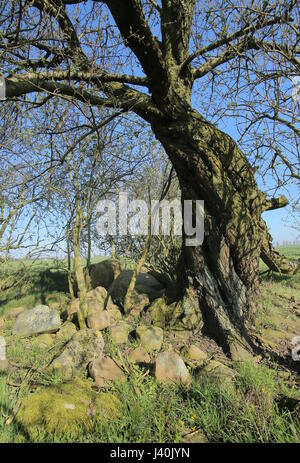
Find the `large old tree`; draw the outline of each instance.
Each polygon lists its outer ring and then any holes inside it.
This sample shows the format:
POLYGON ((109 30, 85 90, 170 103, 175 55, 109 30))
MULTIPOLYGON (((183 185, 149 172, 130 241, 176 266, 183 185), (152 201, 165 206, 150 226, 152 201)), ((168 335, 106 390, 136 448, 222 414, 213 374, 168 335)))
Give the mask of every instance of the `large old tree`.
MULTIPOLYGON (((259 0, 218 1, 200 2, 193 0, 108 0, 104 1, 64 0, 17 0, 2 3, 0 44, 1 70, 6 79, 6 93, 8 100, 26 98, 26 109, 30 103, 42 105, 50 98, 73 98, 83 105, 105 106, 133 112, 150 124, 155 135, 163 146, 176 171, 184 199, 203 199, 205 203, 205 237, 203 246, 183 248, 186 280, 197 292, 206 332, 215 338, 227 352, 233 352, 238 344, 250 349, 251 343, 244 324, 254 316, 258 291, 259 259, 263 260, 271 270, 286 273, 297 271, 297 267, 275 252, 261 212, 287 204, 283 197, 269 199, 258 188, 251 162, 233 139, 217 127, 219 106, 219 120, 230 113, 245 124, 247 135, 256 127, 260 128, 259 142, 253 139, 253 148, 268 157, 270 166, 281 165, 278 175, 284 171, 299 180, 298 161, 278 148, 273 130, 280 124, 281 131, 290 130, 292 134, 286 143, 287 150, 291 150, 293 140, 299 135, 295 115, 283 110, 287 101, 291 104, 291 81, 299 72, 298 9, 296 0, 263 2, 259 0), (265 139, 260 125, 263 120, 269 121, 265 128, 272 136, 265 139), (230 103, 226 109, 222 103, 226 96, 230 103)), ((261 154, 256 158, 263 163, 261 154)))

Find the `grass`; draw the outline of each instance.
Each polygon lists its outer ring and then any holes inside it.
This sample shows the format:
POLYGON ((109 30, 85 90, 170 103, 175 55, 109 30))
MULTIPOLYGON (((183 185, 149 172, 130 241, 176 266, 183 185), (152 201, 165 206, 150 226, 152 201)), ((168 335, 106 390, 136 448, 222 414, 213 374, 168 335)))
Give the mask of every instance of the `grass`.
MULTIPOLYGON (((277 370, 246 363, 236 365, 237 380, 234 388, 227 388, 211 380, 204 375, 199 379, 195 379, 189 388, 174 385, 162 386, 140 368, 135 367, 126 383, 114 386, 111 390, 120 400, 122 405, 120 417, 113 420, 95 422, 93 428, 88 433, 80 432, 76 439, 77 442, 103 442, 118 443, 147 442, 162 443, 181 442, 185 434, 199 430, 211 442, 300 442, 299 428, 300 422, 299 417, 287 408, 280 408, 278 399, 282 393, 296 394, 278 374, 277 370)), ((29 442, 33 439, 22 428, 17 419, 9 426, 5 426, 5 420, 13 403, 16 399, 16 394, 7 385, 5 379, 0 377, 0 442, 29 442)), ((74 442, 72 435, 60 434, 48 434, 41 429, 34 442, 74 442)))
MULTIPOLYGON (((164 386, 159 383, 141 367, 131 366, 127 382, 114 385, 109 389, 121 402, 120 416, 113 420, 95 421, 89 432, 81 430, 76 438, 76 442, 103 442, 120 443, 145 442, 164 443, 181 442, 185 434, 199 430, 209 442, 300 442, 300 422, 299 401, 300 379, 294 374, 270 361, 266 364, 238 363, 233 365, 236 375, 233 386, 229 387, 202 373, 195 373, 190 387, 172 385, 164 386)), ((19 401, 41 387, 51 387, 61 383, 61 378, 47 372, 45 367, 62 345, 44 349, 38 348, 31 339, 13 339, 10 335, 11 322, 6 325, 6 331, 0 333, 7 339, 7 355, 14 368, 6 375, 0 372, 0 442, 74 442, 74 435, 66 433, 49 433, 42 427, 34 438, 22 426, 17 415, 10 425, 5 425, 19 401)), ((263 309, 257 313, 257 327, 261 334, 274 347, 281 339, 290 340, 293 334, 300 335, 299 317, 291 310, 292 305, 300 301, 300 275, 286 276, 264 274, 261 285, 263 309)), ((30 269, 30 285, 9 295, 2 295, 0 306, 0 316, 19 306, 32 307, 37 303, 43 303, 50 293, 53 297, 67 292, 61 267, 48 269, 49 262, 44 260, 30 269)), ((292 258, 300 258, 300 246, 294 246, 285 253, 292 258)), ((117 348, 111 345, 109 354, 117 357, 117 348)))

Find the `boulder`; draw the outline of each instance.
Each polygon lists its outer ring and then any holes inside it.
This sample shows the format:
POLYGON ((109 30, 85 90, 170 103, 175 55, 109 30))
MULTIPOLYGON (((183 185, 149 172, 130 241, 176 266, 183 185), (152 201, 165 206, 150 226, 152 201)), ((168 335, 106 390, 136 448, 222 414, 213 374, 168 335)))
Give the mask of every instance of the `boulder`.
POLYGON ((18 421, 24 430, 34 439, 42 432, 54 435, 57 433, 66 434, 74 439, 85 433, 92 431, 95 423, 108 420, 113 420, 119 417, 121 412, 121 403, 112 393, 108 392, 96 393, 91 387, 91 381, 77 379, 72 382, 44 388, 24 398, 18 414, 18 421))
POLYGON ((154 326, 146 327, 144 325, 140 325, 136 330, 136 333, 142 347, 143 347, 148 351, 160 350, 162 345, 163 341, 164 334, 162 329, 154 326))
POLYGON ((50 367, 52 371, 56 371, 65 379, 70 379, 75 376, 79 375, 86 369, 88 364, 96 358, 102 355, 104 345, 104 341, 101 333, 97 330, 88 329, 86 330, 81 330, 75 333, 62 352, 56 359, 54 359, 50 367))
POLYGON ((77 329, 73 322, 67 321, 65 322, 64 322, 59 330, 56 334, 56 340, 59 342, 68 342, 76 332, 78 330, 77 329))
MULTIPOLYGON (((138 273, 135 286, 135 291, 139 294, 144 294, 148 297, 150 302, 157 298, 161 297, 165 291, 164 287, 156 278, 151 275, 147 273, 138 273)), ((111 286, 109 290, 109 294, 111 295, 113 302, 119 306, 123 306, 125 296, 132 276, 133 272, 132 270, 123 270, 116 279, 111 286)))
POLYGON ((110 287, 114 280, 119 274, 121 270, 119 262, 113 259, 108 259, 101 262, 90 265, 90 279, 92 288, 97 288, 95 287, 101 286, 105 288, 106 290, 110 287))
POLYGON ((191 378, 186 366, 182 359, 177 353, 168 351, 159 353, 156 359, 155 366, 155 375, 158 381, 165 383, 177 383, 190 384, 191 378))
POLYGON ((17 318, 13 328, 13 335, 22 336, 30 336, 38 334, 47 333, 55 333, 60 327, 62 323, 58 312, 44 305, 39 305, 34 308, 23 312, 22 312, 17 318))
POLYGON ((128 336, 131 329, 130 325, 123 321, 119 321, 118 323, 110 327, 109 331, 111 340, 114 344, 120 344, 127 343, 128 341, 128 336))
POLYGON ((150 363, 151 359, 147 351, 144 347, 140 346, 129 352, 128 356, 128 360, 130 363, 137 364, 146 364, 150 363))
POLYGON ((88 327, 94 329, 103 330, 107 328, 111 325, 110 315, 108 311, 100 311, 89 314, 87 318, 87 323, 88 327))
POLYGON ((94 379, 99 388, 101 387, 115 381, 125 381, 126 379, 123 370, 119 366, 112 358, 108 357, 101 357, 94 360, 89 366, 89 372, 90 376, 94 379))

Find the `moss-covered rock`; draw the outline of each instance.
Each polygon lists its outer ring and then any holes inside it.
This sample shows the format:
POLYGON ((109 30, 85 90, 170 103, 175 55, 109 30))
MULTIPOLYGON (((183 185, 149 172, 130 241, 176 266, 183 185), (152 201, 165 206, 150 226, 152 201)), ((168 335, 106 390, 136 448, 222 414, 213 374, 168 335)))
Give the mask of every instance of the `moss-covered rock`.
POLYGON ((147 317, 154 326, 159 326, 157 327, 163 328, 165 327, 168 315, 169 309, 164 298, 158 298, 152 303, 147 312, 147 317))
POLYGON ((97 421, 112 419, 116 418, 120 415, 121 407, 120 401, 111 393, 97 393, 92 390, 90 381, 77 380, 73 382, 43 389, 27 397, 23 401, 17 417, 19 422, 30 435, 34 436, 44 430, 45 431, 55 435, 60 434, 67 434, 75 438, 83 432, 89 432, 97 421))
POLYGON ((55 335, 53 334, 42 334, 33 339, 33 344, 35 347, 44 348, 50 347, 54 344, 55 340, 55 335))

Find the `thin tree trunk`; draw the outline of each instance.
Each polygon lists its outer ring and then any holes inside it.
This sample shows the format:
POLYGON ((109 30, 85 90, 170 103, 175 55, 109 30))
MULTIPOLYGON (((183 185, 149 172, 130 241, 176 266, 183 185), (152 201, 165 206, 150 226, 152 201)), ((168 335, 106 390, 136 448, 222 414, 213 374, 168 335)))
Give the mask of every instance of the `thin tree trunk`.
POLYGON ((71 255, 70 239, 69 232, 69 225, 67 225, 65 235, 66 235, 67 251, 67 266, 68 284, 69 292, 71 296, 71 299, 74 300, 75 298, 74 291, 72 274, 71 255))
POLYGON ((131 307, 132 299, 132 297, 134 290, 138 274, 141 270, 145 263, 147 258, 151 243, 151 235, 150 233, 147 237, 144 249, 142 254, 134 270, 127 290, 124 301, 124 309, 125 313, 128 313, 131 307))
POLYGON ((87 256, 86 275, 86 286, 89 291, 91 288, 91 279, 90 275, 91 267, 91 248, 92 244, 91 239, 91 220, 89 219, 87 223, 87 256))

